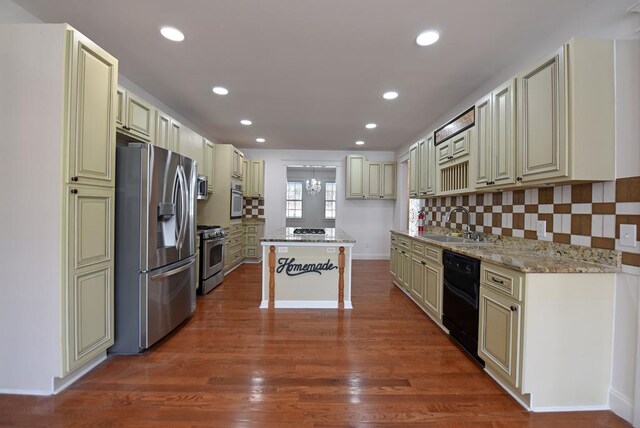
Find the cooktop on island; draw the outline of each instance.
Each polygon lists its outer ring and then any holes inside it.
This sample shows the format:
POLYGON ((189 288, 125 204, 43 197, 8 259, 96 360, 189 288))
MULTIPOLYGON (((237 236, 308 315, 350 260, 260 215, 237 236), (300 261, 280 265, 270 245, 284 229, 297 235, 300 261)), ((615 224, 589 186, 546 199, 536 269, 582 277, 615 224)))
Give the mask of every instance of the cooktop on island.
POLYGON ((295 234, 325 234, 325 229, 319 228, 295 228, 293 232, 295 234))

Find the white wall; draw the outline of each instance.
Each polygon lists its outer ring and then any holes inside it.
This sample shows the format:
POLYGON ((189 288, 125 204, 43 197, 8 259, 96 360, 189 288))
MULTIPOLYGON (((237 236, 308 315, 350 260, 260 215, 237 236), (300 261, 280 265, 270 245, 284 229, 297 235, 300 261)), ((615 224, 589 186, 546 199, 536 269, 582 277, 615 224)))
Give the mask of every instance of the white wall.
POLYGON ((38 23, 42 22, 42 21, 11 1, 7 0, 0 0, 0 23, 38 23))
MULTIPOLYGON (((284 205, 286 189, 287 165, 303 165, 308 164, 336 166, 336 184, 338 191, 336 227, 342 229, 357 241, 353 250, 353 259, 389 259, 389 231, 393 226, 395 201, 391 200, 348 200, 344 198, 345 180, 345 164, 346 156, 355 152, 346 151, 245 149, 243 149, 246 158, 265 159, 265 214, 266 220, 265 231, 268 232, 285 226, 285 218, 284 205)), ((366 152, 361 152, 371 161, 394 160, 393 152, 366 152)))

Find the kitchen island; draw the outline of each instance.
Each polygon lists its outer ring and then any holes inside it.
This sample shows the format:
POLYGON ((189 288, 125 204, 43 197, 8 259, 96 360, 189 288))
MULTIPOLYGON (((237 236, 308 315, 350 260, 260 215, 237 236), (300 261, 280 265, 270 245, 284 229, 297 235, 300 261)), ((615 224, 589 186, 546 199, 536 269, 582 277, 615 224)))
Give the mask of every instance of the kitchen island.
POLYGON ((338 308, 351 309, 351 266, 352 248, 355 242, 353 238, 340 229, 329 228, 323 229, 309 229, 281 228, 264 236, 261 241, 263 255, 262 284, 262 300, 260 308, 338 308))

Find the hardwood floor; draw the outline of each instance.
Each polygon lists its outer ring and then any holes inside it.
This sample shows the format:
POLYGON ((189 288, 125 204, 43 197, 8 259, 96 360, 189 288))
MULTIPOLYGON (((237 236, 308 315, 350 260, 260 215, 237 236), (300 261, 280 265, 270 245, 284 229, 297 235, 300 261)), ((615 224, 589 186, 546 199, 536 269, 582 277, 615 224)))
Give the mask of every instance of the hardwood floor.
POLYGON ((353 261, 353 310, 341 312, 334 310, 260 310, 260 265, 244 265, 226 277, 224 283, 207 296, 198 298, 198 308, 193 318, 175 333, 141 356, 113 356, 64 392, 52 397, 0 396, 0 426, 220 426, 224 427, 275 426, 317 427, 322 426, 415 426, 446 425, 484 427, 530 426, 541 427, 605 427, 630 426, 611 412, 550 413, 544 414, 528 413, 497 385, 391 282, 387 261, 353 261))

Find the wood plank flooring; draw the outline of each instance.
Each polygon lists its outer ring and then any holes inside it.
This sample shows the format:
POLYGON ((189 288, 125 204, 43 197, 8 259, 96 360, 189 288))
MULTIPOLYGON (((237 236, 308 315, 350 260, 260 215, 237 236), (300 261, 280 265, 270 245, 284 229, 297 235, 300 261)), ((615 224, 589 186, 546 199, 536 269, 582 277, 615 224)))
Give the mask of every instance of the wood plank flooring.
POLYGON ((516 426, 553 427, 607 427, 630 426, 611 412, 528 413, 497 385, 392 283, 386 261, 353 261, 353 310, 341 312, 336 310, 260 310, 260 265, 244 265, 226 277, 224 283, 207 296, 198 298, 198 308, 194 316, 175 333, 141 356, 113 356, 64 392, 52 397, 0 396, 0 426, 128 426, 151 427, 178 426, 219 426, 223 427, 274 426, 316 427, 327 426, 442 426, 505 427, 516 426))

